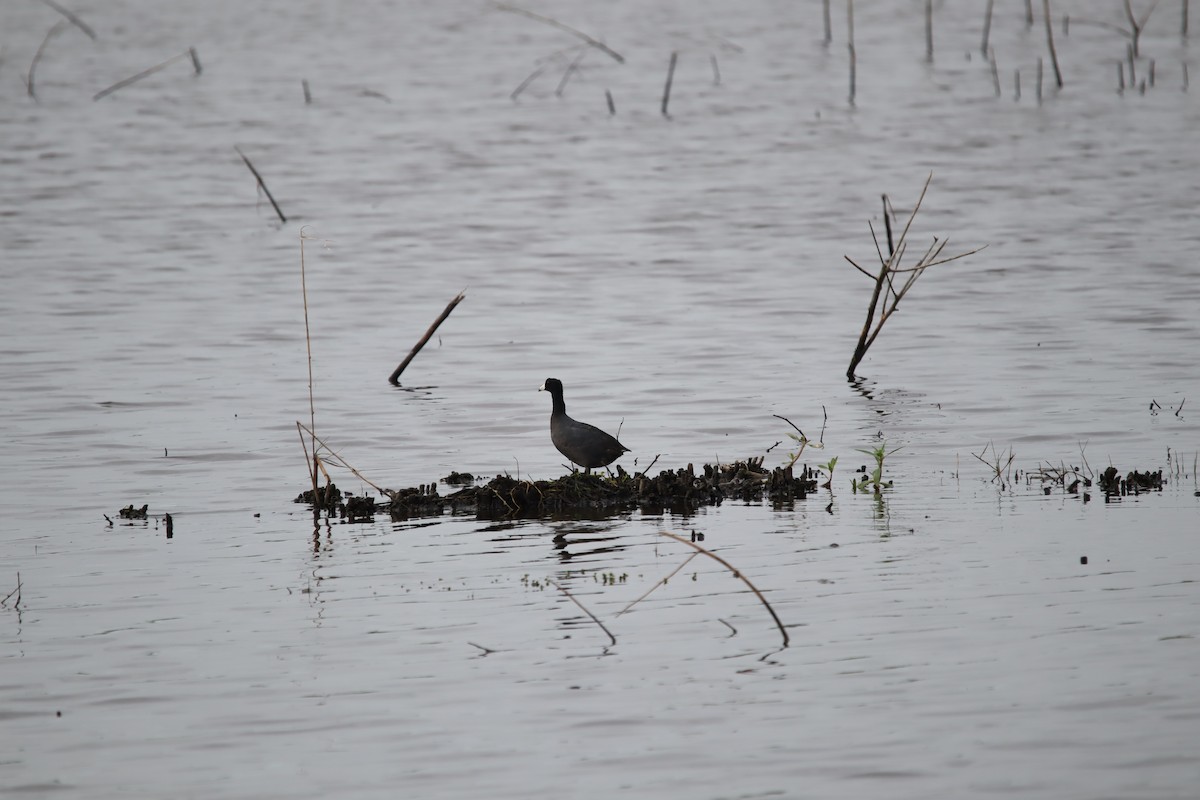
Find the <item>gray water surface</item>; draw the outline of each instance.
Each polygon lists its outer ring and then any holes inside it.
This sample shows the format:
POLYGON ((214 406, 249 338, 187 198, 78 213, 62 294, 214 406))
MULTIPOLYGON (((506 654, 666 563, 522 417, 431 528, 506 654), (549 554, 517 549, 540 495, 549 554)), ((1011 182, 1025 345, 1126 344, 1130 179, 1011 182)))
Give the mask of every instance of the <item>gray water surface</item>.
MULTIPOLYGON (((1037 58, 1047 59, 1044 28, 1026 29, 1021 3, 997 3, 991 35, 1003 96, 979 52, 983 2, 936 3, 934 61, 925 62, 923 3, 856 3, 857 98, 848 103, 845 4, 834 3, 833 43, 822 45, 821 3, 558 3, 529 7, 604 40, 626 63, 590 49, 559 98, 554 92, 579 42, 566 32, 480 3, 73 3, 99 39, 66 27, 47 43, 28 98, 27 67, 58 14, 41 3, 8 3, 0 37, 0 439, 9 458, 1 498, 0 597, 21 586, 0 611, 0 793, 17 797, 906 797, 1187 798, 1200 780, 1196 455, 1200 445, 1197 101, 1185 84, 1179 3, 1160 3, 1141 38, 1137 74, 1155 84, 1117 94, 1121 3, 1055 2, 1055 35, 1065 86, 1036 97, 1037 58), (549 479, 566 471, 548 439, 545 377, 562 378, 570 413, 622 436, 628 471, 765 455, 767 467, 786 461, 788 418, 825 445, 803 456, 809 466, 839 457, 832 487, 784 509, 730 502, 686 516, 634 512, 599 520, 480 521, 468 516, 352 525, 320 521, 291 501, 307 480, 296 424, 310 413, 300 265, 302 230, 317 432, 375 484, 402 489, 459 471, 549 479), (948 251, 987 249, 924 275, 848 383, 844 376, 872 286, 842 258, 872 265, 885 192, 903 219, 933 172, 912 245, 949 235, 948 251), (976 457, 989 443, 1025 474, 1048 464, 1167 470, 1164 492, 1104 502, 1024 479, 999 487, 976 457), (789 647, 754 594, 713 561, 697 557, 627 614, 618 613, 683 563, 690 552, 658 531, 696 532, 762 590, 789 630, 789 647), (464 287, 468 296, 393 388, 384 380, 446 303, 464 287), (850 492, 851 475, 882 442, 893 487, 878 497, 850 492), (94 103, 97 91, 195 46, 203 74, 186 59, 94 103), (281 225, 234 148, 253 160, 289 219, 281 225), (667 120, 659 111, 670 52, 679 53, 667 120), (514 102, 509 96, 546 56, 563 50, 514 102), (609 637, 547 579, 566 588, 614 632, 609 637), (114 519, 129 504, 151 506, 146 524, 114 519)), ((354 492, 370 489, 344 470, 334 480, 354 492)))

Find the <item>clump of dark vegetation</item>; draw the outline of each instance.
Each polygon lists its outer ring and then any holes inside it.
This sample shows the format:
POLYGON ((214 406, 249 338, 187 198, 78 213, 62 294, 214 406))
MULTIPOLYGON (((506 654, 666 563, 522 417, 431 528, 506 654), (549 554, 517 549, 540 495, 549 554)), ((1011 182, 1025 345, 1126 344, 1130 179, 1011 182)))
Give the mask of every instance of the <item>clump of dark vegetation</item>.
MULTIPOLYGON (((618 465, 614 473, 604 475, 573 472, 555 480, 520 480, 502 474, 485 484, 470 486, 444 496, 438 493, 436 483, 396 491, 384 490, 391 501, 378 504, 371 498, 349 498, 345 500, 333 484, 316 492, 319 508, 353 522, 371 518, 376 511, 386 511, 395 519, 456 513, 473 513, 481 519, 526 518, 577 513, 614 513, 636 509, 649 513, 683 513, 729 500, 751 503, 767 500, 780 507, 817 491, 817 473, 806 470, 797 478, 790 466, 764 470, 762 456, 730 464, 706 465, 699 471, 692 466, 662 471, 656 476, 628 472, 618 465)), ((311 489, 300 494, 295 502, 313 505, 314 494, 311 489)), ((455 476, 461 481, 464 475, 454 472, 444 482, 455 476)))
POLYGON ((1107 497, 1132 494, 1136 495, 1146 492, 1161 491, 1164 485, 1163 470, 1142 472, 1134 470, 1124 476, 1120 475, 1116 467, 1110 466, 1099 475, 1098 484, 1107 497))
POLYGON ((148 518, 148 504, 144 504, 140 509, 130 505, 119 510, 119 517, 123 519, 131 519, 144 520, 148 518))

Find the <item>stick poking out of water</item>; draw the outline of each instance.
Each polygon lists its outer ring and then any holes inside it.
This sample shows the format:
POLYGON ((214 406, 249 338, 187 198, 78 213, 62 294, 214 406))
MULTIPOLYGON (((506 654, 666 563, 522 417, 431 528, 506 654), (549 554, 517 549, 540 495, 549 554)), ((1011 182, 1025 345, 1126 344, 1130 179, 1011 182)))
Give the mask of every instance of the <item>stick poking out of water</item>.
POLYGON ((783 638, 783 646, 787 647, 790 640, 786 629, 778 616, 763 594, 737 569, 728 562, 708 549, 675 534, 664 531, 658 531, 661 535, 671 538, 686 545, 715 560, 727 568, 750 589, 766 608, 775 622, 783 638))
POLYGON ((454 297, 406 357, 393 372, 388 379, 393 386, 399 386, 399 377, 403 371, 433 335, 439 327, 465 297, 465 290, 454 297))
POLYGON ((847 0, 848 54, 849 52, 849 102, 850 106, 855 106, 856 88, 856 52, 854 42, 854 23, 853 0, 847 0))
POLYGON ((27 95, 36 101, 35 80, 36 69, 50 41, 68 26, 68 22, 64 20, 60 20, 49 29, 31 61, 26 83, 27 87, 27 95))
POLYGON ((96 101, 149 76, 182 59, 188 58, 192 61, 195 76, 201 75, 202 69, 195 48, 190 48, 184 52, 172 57, 161 63, 130 77, 118 82, 94 95, 92 100, 96 101))
POLYGON ((677 52, 673 51, 670 58, 661 106, 661 112, 664 117, 670 119, 670 115, 668 112, 668 108, 674 73, 677 61, 677 52))
POLYGON ((1058 61, 1053 37, 1050 4, 1050 0, 1043 0, 1044 20, 1045 23, 1048 47, 1055 76, 1057 88, 1061 90, 1063 87, 1063 78, 1058 61))
POLYGON ((261 187, 268 198, 282 223, 286 223, 287 219, 269 190, 260 174, 251 162, 240 149, 235 146, 237 152, 256 179, 257 183, 261 187))
POLYGON ((70 10, 62 6, 53 0, 42 0, 43 4, 49 7, 64 17, 72 24, 95 42, 98 38, 93 29, 85 23, 75 14, 70 10))
POLYGON ((551 26, 577 37, 584 41, 589 45, 604 52, 613 58, 619 63, 624 63, 624 57, 598 40, 576 29, 562 23, 554 19, 531 12, 524 9, 506 4, 497 4, 497 9, 503 11, 520 15, 551 26))

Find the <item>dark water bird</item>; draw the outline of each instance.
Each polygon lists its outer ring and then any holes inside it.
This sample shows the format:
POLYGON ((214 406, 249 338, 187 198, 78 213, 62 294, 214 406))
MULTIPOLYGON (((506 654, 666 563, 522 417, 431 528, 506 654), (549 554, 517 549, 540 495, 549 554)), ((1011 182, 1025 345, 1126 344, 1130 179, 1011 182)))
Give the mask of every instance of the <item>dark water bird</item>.
POLYGON ((553 406, 550 423, 551 439, 557 450, 573 463, 583 467, 588 474, 591 468, 607 466, 629 450, 614 437, 594 426, 575 420, 566 414, 562 383, 557 378, 547 378, 539 390, 551 393, 553 406))

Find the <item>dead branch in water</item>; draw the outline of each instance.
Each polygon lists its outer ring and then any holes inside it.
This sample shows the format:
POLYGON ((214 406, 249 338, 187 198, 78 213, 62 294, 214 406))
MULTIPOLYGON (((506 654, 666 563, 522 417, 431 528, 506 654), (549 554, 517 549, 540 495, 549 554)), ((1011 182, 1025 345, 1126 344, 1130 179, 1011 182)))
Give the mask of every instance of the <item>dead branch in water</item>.
POLYGON ((677 61, 677 51, 672 51, 670 58, 669 63, 661 106, 661 113, 665 118, 670 119, 670 115, 668 112, 668 108, 675 69, 677 61))
MULTIPOLYGON (((1135 15, 1131 4, 1131 0, 1124 0, 1124 7, 1131 31, 1130 37, 1132 41, 1133 53, 1134 57, 1140 57, 1139 46, 1140 36, 1150 16, 1153 12, 1158 4, 1158 0, 1153 1, 1140 18, 1135 15)), ((1185 6, 1184 18, 1186 21, 1186 4, 1185 6)))
POLYGON ((163 62, 117 83, 95 94, 92 100, 97 101, 123 88, 152 75, 170 65, 188 57, 192 62, 195 76, 201 75, 202 70, 195 47, 190 49, 170 58, 163 62))
POLYGON ((272 195, 259 172, 239 148, 235 146, 235 149, 246 165, 255 177, 258 184, 262 189, 271 203, 279 218, 282 223, 286 223, 287 219, 272 195))
MULTIPOLYGON (((878 274, 872 274, 848 256, 843 257, 857 270, 873 280, 875 284, 868 308, 866 319, 846 374, 848 378, 853 379, 855 369, 879 334, 883 326, 895 311, 899 303, 927 268, 959 259, 981 251, 981 247, 949 257, 942 257, 942 253, 948 241, 934 237, 933 242, 913 267, 900 267, 907 248, 909 231, 922 203, 932 178, 931 172, 900 236, 893 247, 889 230, 888 253, 886 257, 882 254, 873 226, 868 223, 881 265, 878 274), (894 274, 909 273, 904 282, 899 288, 893 283, 894 274)), ((885 219, 887 223, 889 202, 885 194, 883 198, 885 219)))
POLYGON ((853 0, 848 0, 847 5, 848 33, 849 73, 849 105, 855 106, 856 90, 856 54, 854 42, 854 23, 853 0))
POLYGON ((1063 86, 1063 80, 1057 57, 1053 36, 1050 6, 1050 0, 1043 0, 1044 19, 1046 31, 1049 52, 1056 79, 1056 85, 1060 90, 1063 86))
POLYGON ((50 41, 69 25, 68 21, 60 20, 48 30, 31 61, 26 83, 27 87, 27 95, 36 101, 35 80, 36 69, 50 41))
MULTIPOLYGON (((351 472, 354 476, 383 495, 389 495, 389 491, 371 481, 314 433, 310 428, 297 420, 297 427, 301 434, 301 439, 303 444, 303 433, 308 433, 316 444, 320 445, 326 455, 325 459, 318 459, 321 464, 327 462, 335 466, 344 468, 351 472)), ((318 458, 318 454, 314 446, 313 458, 318 458)), ((322 471, 329 480, 329 476, 322 465, 322 471)))
POLYGON ((601 50, 612 57, 619 63, 624 63, 624 57, 598 40, 578 30, 551 18, 534 13, 521 8, 505 4, 497 4, 496 8, 499 10, 527 17, 559 29, 579 38, 591 46, 601 50))
POLYGON ((579 69, 579 65, 588 52, 587 48, 581 48, 580 52, 572 62, 567 67, 555 91, 556 97, 562 97, 566 86, 573 74, 579 69))
POLYGON ((398 378, 411 361, 429 340, 438 328, 465 297, 465 289, 451 300, 443 311, 413 348, 408 355, 391 374, 388 380, 394 386, 399 385, 398 378))
POLYGON ((611 642, 614 647, 617 643, 616 637, 611 632, 598 618, 567 590, 562 586, 549 578, 545 581, 550 584, 560 591, 586 614, 609 636, 611 642))
POLYGON ((934 59, 933 28, 933 0, 926 0, 925 9, 926 56, 926 61, 932 63, 934 59))
POLYGON ((629 611, 661 586, 665 585, 689 563, 701 553, 694 552, 669 574, 658 581, 648 590, 635 600, 618 612, 616 616, 620 616, 629 611))
POLYGON ((783 638, 783 646, 787 647, 789 643, 789 636, 783 624, 773 608, 763 595, 740 571, 725 560, 711 551, 697 544, 675 534, 664 531, 659 531, 660 535, 666 536, 684 544, 713 559, 730 570, 734 576, 744 582, 767 609, 775 622, 783 638))
POLYGON ((994 0, 988 0, 985 9, 982 38, 981 54, 984 58, 988 57, 989 49, 988 45, 991 25, 994 0))
POLYGON ((95 42, 98 38, 93 29, 81 20, 82 19, 68 9, 62 6, 53 0, 41 0, 44 4, 64 17, 72 24, 95 42))

